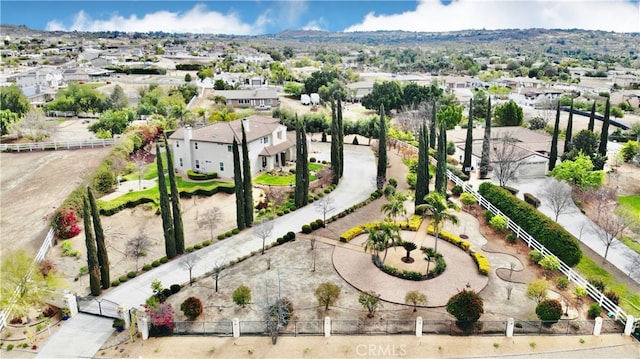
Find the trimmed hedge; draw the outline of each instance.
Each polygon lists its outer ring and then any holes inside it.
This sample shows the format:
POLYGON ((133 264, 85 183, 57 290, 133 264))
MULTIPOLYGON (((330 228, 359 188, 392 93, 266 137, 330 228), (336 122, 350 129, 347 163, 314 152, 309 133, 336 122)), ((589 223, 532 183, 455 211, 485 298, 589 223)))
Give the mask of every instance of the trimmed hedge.
MULTIPOLYGON (((478 272, 483 275, 487 275, 490 271, 490 265, 487 258, 483 254, 476 252, 472 250, 470 242, 462 240, 460 237, 452 233, 442 230, 439 233, 439 238, 453 244, 462 249, 466 252, 472 257, 478 268, 478 272)), ((434 236, 434 229, 431 224, 427 229, 427 233, 434 236)))
POLYGON ((539 199, 530 193, 524 193, 524 201, 529 204, 533 206, 534 208, 538 208, 539 207, 541 202, 540 201, 539 199))
POLYGON ((479 273, 487 276, 490 270, 490 266, 487 258, 482 254, 478 252, 473 252, 472 250, 471 254, 474 261, 478 267, 479 273))
POLYGON ((199 181, 216 179, 218 177, 217 172, 202 173, 198 173, 192 170, 187 170, 187 175, 189 179, 199 181))
POLYGON ((537 240, 556 256, 569 266, 574 266, 579 263, 582 256, 582 252, 578 242, 571 234, 558 224, 528 204, 512 195, 506 190, 487 182, 483 182, 479 188, 479 193, 483 196, 507 216, 537 240))

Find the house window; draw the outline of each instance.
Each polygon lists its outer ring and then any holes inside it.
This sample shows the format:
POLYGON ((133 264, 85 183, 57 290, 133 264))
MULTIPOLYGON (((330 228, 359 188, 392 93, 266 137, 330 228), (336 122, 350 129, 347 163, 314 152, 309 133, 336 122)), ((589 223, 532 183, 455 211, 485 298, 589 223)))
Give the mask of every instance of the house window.
POLYGON ((196 159, 195 164, 196 169, 199 169, 200 168, 200 164, 198 159, 197 161, 196 159))
POLYGON ((221 172, 224 171, 224 162, 220 162, 219 165, 220 170, 221 172))
POLYGON ((179 141, 176 141, 176 147, 179 148, 179 141))
POLYGON ((239 99, 238 102, 240 104, 250 104, 250 99, 239 99))
POLYGON ((263 143, 265 144, 269 143, 269 138, 270 137, 267 136, 263 137, 262 142, 263 143))
POLYGON ((278 131, 277 133, 277 137, 278 139, 282 139, 282 131, 278 131))
POLYGON ((179 158, 179 163, 180 167, 183 167, 183 159, 181 158, 179 158))
POLYGON ((196 151, 198 148, 198 144, 196 141, 194 144, 196 151))
POLYGON ((262 167, 265 168, 267 167, 267 158, 263 156, 262 159, 262 167))
POLYGON ((228 152, 232 152, 232 145, 228 145, 227 148, 228 152))

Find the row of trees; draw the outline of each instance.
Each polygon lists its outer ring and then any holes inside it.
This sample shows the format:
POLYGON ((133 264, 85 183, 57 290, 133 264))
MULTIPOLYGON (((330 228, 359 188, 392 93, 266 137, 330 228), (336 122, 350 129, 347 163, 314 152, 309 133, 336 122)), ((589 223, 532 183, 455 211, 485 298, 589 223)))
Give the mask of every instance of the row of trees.
POLYGON ((156 160, 158 171, 158 183, 160 195, 160 208, 162 220, 166 254, 169 259, 173 258, 184 253, 185 249, 184 229, 179 199, 179 193, 176 181, 172 155, 165 137, 166 151, 170 193, 167 190, 167 186, 164 174, 164 170, 160 147, 156 143, 156 160))
POLYGON ((234 176, 236 203, 236 220, 237 228, 241 230, 247 227, 251 227, 253 223, 253 203, 252 182, 251 167, 248 152, 248 148, 244 124, 241 127, 242 137, 241 141, 242 147, 242 163, 240 160, 240 155, 236 138, 234 137, 232 146, 234 169, 234 176))
POLYGON ((92 296, 99 296, 103 289, 108 289, 110 286, 110 276, 108 254, 106 249, 104 233, 101 223, 99 211, 91 188, 87 186, 87 194, 84 198, 83 205, 83 217, 85 233, 85 242, 87 250, 87 262, 90 280, 90 291, 92 296))
POLYGON ((332 119, 331 124, 331 164, 333 172, 333 184, 338 184, 343 174, 344 158, 344 127, 342 113, 342 101, 338 98, 336 103, 332 101, 331 106, 332 119))

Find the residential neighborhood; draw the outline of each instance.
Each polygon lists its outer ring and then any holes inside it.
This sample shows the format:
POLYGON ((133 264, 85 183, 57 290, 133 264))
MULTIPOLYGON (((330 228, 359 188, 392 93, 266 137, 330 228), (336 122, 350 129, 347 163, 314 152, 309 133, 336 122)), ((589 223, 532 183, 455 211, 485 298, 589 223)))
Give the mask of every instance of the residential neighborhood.
POLYGON ((289 30, 267 35, 220 35, 188 32, 46 31, 2 23, 0 50, 0 202, 1 274, 0 353, 25 357, 282 357, 438 357, 554 355, 635 357, 640 347, 640 67, 637 33, 556 29, 470 30, 447 32, 289 30), (481 344, 459 345, 467 339, 481 344))

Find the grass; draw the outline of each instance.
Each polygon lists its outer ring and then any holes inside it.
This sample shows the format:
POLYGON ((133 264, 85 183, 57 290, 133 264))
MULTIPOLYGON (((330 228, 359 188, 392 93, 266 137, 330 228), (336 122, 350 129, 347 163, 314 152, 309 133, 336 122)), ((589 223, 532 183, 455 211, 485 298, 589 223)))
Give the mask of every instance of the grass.
MULTIPOLYGON (((284 186, 291 185, 295 183, 295 174, 292 174, 284 176, 272 175, 268 173, 264 173, 256 178, 252 181, 257 184, 279 186, 284 186)), ((317 178, 313 173, 310 177, 310 181, 317 179, 317 178)))
MULTIPOLYGON (((142 175, 142 180, 150 180, 156 178, 158 175, 157 165, 155 161, 152 163, 148 164, 142 175)), ((125 180, 129 181, 138 180, 138 174, 135 170, 131 173, 122 177, 125 180)), ((161 152, 162 159, 165 170, 168 166, 167 165, 166 152, 161 152)))
POLYGON ((633 239, 627 236, 621 236, 623 237, 619 238, 622 243, 633 250, 637 253, 640 254, 640 243, 639 243, 633 239))
POLYGON ((618 200, 621 205, 629 207, 636 215, 640 216, 640 195, 631 195, 629 196, 622 196, 618 197, 618 200))

